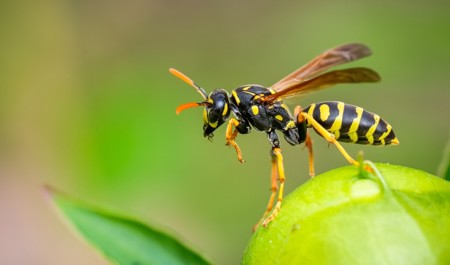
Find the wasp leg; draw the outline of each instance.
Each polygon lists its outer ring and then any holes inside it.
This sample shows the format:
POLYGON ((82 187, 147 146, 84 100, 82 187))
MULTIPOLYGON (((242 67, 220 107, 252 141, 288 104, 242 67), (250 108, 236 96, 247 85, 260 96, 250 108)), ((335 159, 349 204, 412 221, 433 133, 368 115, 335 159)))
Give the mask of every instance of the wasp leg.
POLYGON ((273 208, 273 205, 278 188, 278 184, 277 182, 279 177, 278 176, 278 170, 277 161, 276 157, 272 155, 272 159, 271 164, 272 162, 271 181, 271 194, 266 210, 263 215, 259 222, 253 227, 253 231, 257 231, 256 230, 259 226, 267 217, 273 208))
POLYGON ((306 136, 305 145, 308 151, 309 159, 309 173, 310 177, 314 177, 315 175, 314 162, 314 158, 312 144, 312 140, 308 132, 307 132, 306 136))
MULTIPOLYGON (((273 158, 272 157, 273 164, 276 168, 277 170, 276 171, 279 179, 280 185, 278 193, 278 199, 276 204, 272 212, 262 223, 265 228, 268 224, 268 223, 275 219, 280 210, 283 197, 284 186, 285 178, 283 162, 283 158, 280 147, 275 147, 272 152, 273 158)), ((275 171, 272 171, 272 175, 273 173, 275 171)), ((270 205, 270 200, 269 203, 270 205)))
POLYGON ((240 123, 239 122, 239 121, 233 118, 232 117, 229 121, 226 131, 226 145, 230 146, 230 145, 234 147, 236 151, 238 159, 242 164, 244 161, 242 155, 242 153, 237 143, 234 141, 238 134, 238 131, 236 127, 238 127, 240 123), (233 126, 235 127, 234 132, 233 130, 233 126))
POLYGON ((330 143, 334 144, 349 163, 354 165, 359 167, 359 163, 350 156, 345 150, 340 143, 336 140, 334 135, 329 132, 321 125, 310 115, 308 113, 302 112, 299 114, 309 121, 311 125, 315 128, 318 133, 322 136, 330 143))

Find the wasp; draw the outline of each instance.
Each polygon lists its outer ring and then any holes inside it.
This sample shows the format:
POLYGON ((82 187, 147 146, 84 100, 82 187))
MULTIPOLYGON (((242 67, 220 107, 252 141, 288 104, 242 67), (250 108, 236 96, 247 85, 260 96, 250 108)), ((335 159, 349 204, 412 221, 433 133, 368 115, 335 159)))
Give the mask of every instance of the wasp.
POLYGON ((329 101, 312 104, 303 109, 296 105, 293 116, 283 100, 290 97, 299 96, 335 85, 345 83, 379 82, 381 78, 374 70, 362 67, 351 68, 326 72, 329 68, 347 63, 369 56, 372 52, 367 46, 357 43, 352 43, 330 49, 320 54, 308 63, 269 87, 254 84, 241 86, 228 93, 225 89, 215 89, 208 95, 204 90, 185 75, 172 68, 168 71, 191 86, 201 95, 204 101, 182 104, 176 110, 177 114, 189 108, 203 106, 203 135, 209 139, 213 138, 213 132, 223 124, 227 122, 226 135, 226 145, 232 146, 235 150, 239 161, 244 162, 241 150, 235 140, 239 134, 249 134, 252 128, 266 133, 271 146, 271 195, 265 211, 259 222, 255 225, 254 230, 262 223, 264 227, 276 217, 281 207, 285 178, 282 150, 277 132, 281 132, 288 143, 294 146, 304 143, 308 151, 309 161, 309 172, 310 176, 315 176, 312 142, 308 128, 312 128, 329 143, 334 144, 347 161, 356 166, 360 165, 345 150, 339 142, 373 145, 395 145, 399 144, 391 125, 379 116, 360 107, 336 101, 329 101), (273 205, 278 191, 277 204, 273 205), (232 112, 234 117, 229 118, 232 112))

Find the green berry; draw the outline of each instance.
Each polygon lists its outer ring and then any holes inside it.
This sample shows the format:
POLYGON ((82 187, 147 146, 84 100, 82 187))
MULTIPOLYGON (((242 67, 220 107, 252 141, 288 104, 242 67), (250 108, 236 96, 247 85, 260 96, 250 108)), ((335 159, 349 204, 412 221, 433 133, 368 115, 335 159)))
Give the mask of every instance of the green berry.
POLYGON ((266 228, 261 227, 254 233, 244 253, 243 265, 251 265, 278 264, 282 265, 297 264, 317 265, 324 264, 342 265, 357 264, 372 264, 376 265, 391 264, 450 264, 450 182, 419 170, 386 164, 376 164, 371 174, 360 168, 349 166, 333 170, 313 178, 295 190, 284 200, 279 214, 266 228))

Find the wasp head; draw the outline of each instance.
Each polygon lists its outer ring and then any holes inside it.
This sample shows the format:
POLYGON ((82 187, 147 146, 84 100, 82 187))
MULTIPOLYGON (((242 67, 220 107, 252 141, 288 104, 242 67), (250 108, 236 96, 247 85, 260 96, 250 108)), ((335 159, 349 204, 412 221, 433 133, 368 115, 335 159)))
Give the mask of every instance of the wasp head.
POLYGON ((213 136, 213 132, 229 118, 230 113, 229 104, 229 99, 228 101, 229 95, 225 90, 221 89, 217 89, 210 93, 207 99, 204 103, 205 107, 203 113, 203 119, 204 123, 203 127, 204 133, 204 137, 208 137, 210 140, 213 136))
POLYGON ((225 90, 221 89, 217 89, 211 92, 208 96, 204 89, 195 84, 192 80, 177 70, 172 68, 168 70, 172 73, 172 74, 191 86, 202 96, 205 101, 201 102, 193 102, 180 105, 176 110, 177 115, 178 114, 186 109, 195 107, 204 106, 203 117, 204 124, 203 127, 204 133, 204 137, 208 137, 210 140, 213 136, 213 132, 228 119, 230 114, 229 101, 229 95, 225 90))

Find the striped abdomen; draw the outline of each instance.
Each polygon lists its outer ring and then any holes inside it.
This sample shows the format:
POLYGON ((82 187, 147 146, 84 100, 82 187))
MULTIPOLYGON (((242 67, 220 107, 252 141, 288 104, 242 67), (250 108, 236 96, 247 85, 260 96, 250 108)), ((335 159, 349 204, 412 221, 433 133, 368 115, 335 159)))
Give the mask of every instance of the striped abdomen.
MULTIPOLYGON (((349 142, 361 144, 382 145, 398 144, 398 141, 390 125, 376 114, 366 111, 362 108, 341 102, 333 101, 314 103, 302 110, 311 116, 328 131, 333 134, 338 141, 345 142, 349 142)), ((311 127, 310 121, 307 121, 307 126, 311 127)))

